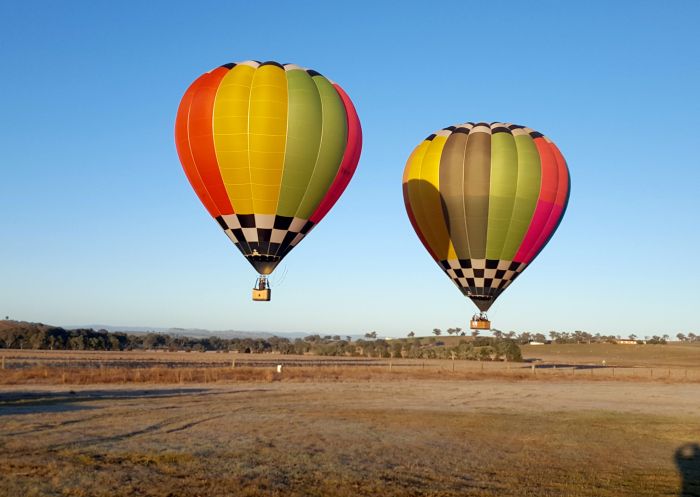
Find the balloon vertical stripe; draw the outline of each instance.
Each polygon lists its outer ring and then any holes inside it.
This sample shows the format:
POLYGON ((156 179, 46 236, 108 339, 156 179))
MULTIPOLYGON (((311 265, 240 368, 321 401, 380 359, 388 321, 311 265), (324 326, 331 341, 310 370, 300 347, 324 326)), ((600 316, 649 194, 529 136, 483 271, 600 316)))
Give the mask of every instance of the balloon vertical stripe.
POLYGON ((501 258, 506 241, 506 237, 509 228, 517 190, 518 166, 518 158, 515 140, 510 130, 506 128, 495 128, 492 135, 491 144, 491 177, 489 195, 490 200, 489 207, 489 220, 487 238, 488 240, 486 258, 492 260, 501 258))
POLYGON ((416 220, 426 240, 440 260, 457 257, 449 233, 448 226, 443 217, 443 205, 439 189, 439 179, 440 159, 449 132, 442 130, 425 140, 425 152, 416 155, 412 168, 415 172, 414 180, 408 182, 409 198, 416 200, 411 203, 416 220))
POLYGON ((201 83, 201 79, 197 79, 188 89, 183 97, 177 113, 175 132, 175 139, 177 151, 182 163, 184 171, 196 194, 211 216, 216 217, 221 214, 211 197, 204 183, 196 166, 188 137, 189 133, 189 117, 191 110, 194 94, 201 83))
POLYGON ((407 162, 403 177, 402 188, 405 206, 409 220, 420 241, 436 262, 440 263, 440 258, 435 251, 424 234, 423 230, 418 222, 418 218, 415 213, 415 210, 418 206, 418 196, 410 190, 419 182, 415 179, 410 181, 408 179, 416 174, 416 169, 422 160, 429 142, 424 141, 413 151, 407 162), (414 199, 413 203, 409 202, 409 198, 414 199))
POLYGON ((249 137, 249 122, 251 86, 255 68, 243 63, 231 68, 220 83, 213 106, 213 119, 214 139, 218 168, 228 196, 237 213, 242 214, 250 214, 254 213, 253 202, 253 194, 250 168, 249 137))
POLYGON ((506 236, 504 247, 499 259, 504 260, 516 260, 515 255, 520 246, 532 219, 538 199, 541 182, 541 165, 537 149, 530 135, 525 130, 517 129, 513 131, 517 153, 517 172, 516 189, 509 227, 506 236))
MULTIPOLYGON (((466 213, 466 221, 471 259, 484 259, 486 255, 486 250, 489 204, 489 192, 491 163, 490 144, 490 128, 486 125, 477 125, 470 132, 462 165, 464 180, 463 188, 464 209, 466 213)), ((455 168, 460 169, 459 162, 455 168)))
POLYGON ((567 165, 563 157, 557 147, 552 142, 547 140, 547 146, 550 150, 555 160, 557 171, 557 188, 553 206, 548 219, 539 235, 537 240, 530 251, 523 258, 523 262, 529 264, 541 251, 551 238, 561 222, 567 206, 570 190, 570 179, 567 165))
POLYGON ((188 139, 195 166, 206 189, 220 214, 233 214, 234 211, 220 175, 213 135, 213 105, 217 89, 227 71, 223 68, 218 68, 202 78, 194 93, 188 117, 188 139))
POLYGON ((294 217, 305 193, 314 169, 322 136, 322 124, 323 112, 321 99, 316 85, 310 75, 306 71, 292 70, 287 72, 287 77, 289 100, 288 128, 285 155, 285 161, 279 201, 276 212, 283 216, 294 217))
POLYGON ((311 215, 310 219, 315 225, 325 216, 345 190, 356 169, 360 156, 362 145, 362 132, 359 118, 352 102, 343 89, 339 85, 333 84, 340 97, 344 106, 347 119, 347 145, 338 171, 326 195, 321 202, 315 212, 311 215))
POLYGON ((554 206, 558 183, 558 167, 555 158, 543 138, 541 137, 534 140, 540 156, 542 176, 541 181, 540 192, 535 211, 527 232, 515 256, 515 260, 529 262, 527 254, 531 253, 534 249, 545 227, 554 206))
POLYGON ((450 213, 446 221, 449 234, 457 259, 467 259, 471 258, 470 242, 468 234, 464 191, 465 187, 465 170, 464 166, 469 135, 468 133, 452 133, 447 139, 441 157, 441 166, 439 172, 439 181, 440 191, 444 204, 444 209, 450 213), (443 162, 448 163, 454 162, 455 167, 443 167, 443 162), (462 167, 458 167, 461 162, 462 167))
POLYGON ((347 118, 344 105, 337 91, 327 79, 319 75, 313 75, 312 78, 317 87, 321 101, 322 112, 321 127, 321 139, 312 174, 304 194, 295 214, 296 218, 309 219, 327 193, 340 167, 347 144, 347 118))
POLYGON ((276 65, 263 64, 255 71, 251 85, 250 98, 248 135, 249 139, 249 167, 253 196, 253 214, 274 215, 277 207, 284 163, 287 129, 287 84, 285 70, 276 65))

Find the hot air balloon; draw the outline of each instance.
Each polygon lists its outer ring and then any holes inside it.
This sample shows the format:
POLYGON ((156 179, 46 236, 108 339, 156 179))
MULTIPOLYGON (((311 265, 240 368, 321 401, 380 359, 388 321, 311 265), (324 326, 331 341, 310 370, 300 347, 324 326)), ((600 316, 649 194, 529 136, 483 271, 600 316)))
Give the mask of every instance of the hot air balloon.
POLYGON ((224 65, 198 77, 186 91, 178 109, 175 126, 175 140, 178 154, 187 178, 206 209, 259 274, 253 293, 253 300, 270 300, 270 290, 267 277, 287 254, 321 221, 342 194, 355 171, 361 151, 362 135, 358 116, 351 101, 342 88, 317 72, 294 65, 269 62, 246 61, 224 65))
POLYGON ((490 329, 486 312, 493 303, 526 268, 545 246, 559 225, 568 204, 570 181, 567 164, 555 144, 542 134, 524 126, 498 122, 489 123, 468 123, 448 127, 429 136, 414 149, 406 164, 403 179, 403 195, 408 216, 420 240, 433 258, 464 295, 472 300, 481 313, 474 315, 470 323, 471 329, 490 329))

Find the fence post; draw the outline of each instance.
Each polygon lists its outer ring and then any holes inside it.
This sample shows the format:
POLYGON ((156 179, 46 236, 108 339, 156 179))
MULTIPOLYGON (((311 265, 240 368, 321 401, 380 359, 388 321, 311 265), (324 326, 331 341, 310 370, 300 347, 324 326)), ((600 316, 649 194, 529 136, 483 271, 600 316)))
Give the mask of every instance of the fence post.
POLYGON ((612 371, 612 375, 614 378, 615 374, 615 369, 613 366, 612 371))
POLYGON ((232 369, 235 368, 235 359, 232 359, 231 366, 232 369))
POLYGON ((531 366, 531 370, 533 374, 536 374, 535 370, 535 366, 533 363, 531 366))
POLYGON ((650 377, 653 377, 653 368, 650 368, 650 377))
POLYGON ((392 370, 392 363, 393 362, 389 361, 389 372, 393 371, 392 370))
POLYGON ((1 364, 0 369, 5 369, 5 356, 2 356, 0 363, 1 364))

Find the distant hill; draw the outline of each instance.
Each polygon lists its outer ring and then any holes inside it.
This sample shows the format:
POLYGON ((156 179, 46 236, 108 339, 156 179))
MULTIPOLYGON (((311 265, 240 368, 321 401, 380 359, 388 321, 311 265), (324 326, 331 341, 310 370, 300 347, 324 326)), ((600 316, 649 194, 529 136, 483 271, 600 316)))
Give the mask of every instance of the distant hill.
MULTIPOLYGON (((65 330, 92 329, 96 331, 103 330, 111 332, 120 332, 136 334, 155 333, 197 338, 217 337, 222 338, 249 338, 254 339, 258 338, 265 339, 273 337, 286 338, 292 340, 312 335, 312 333, 297 332, 278 332, 231 330, 212 330, 196 328, 164 327, 134 326, 125 326, 102 324, 84 324, 80 325, 65 325, 59 326, 65 330)), ((60 327, 46 324, 11 320, 0 320, 0 330, 22 326, 33 328, 37 326, 42 326, 48 329, 60 327)), ((355 334, 350 336, 354 341, 364 336, 355 334)), ((313 333, 323 336, 325 335, 339 335, 336 333, 313 333)), ((342 335, 343 339, 348 335, 342 335)))
POLYGON ((137 326, 119 326, 99 324, 89 324, 85 325, 75 325, 63 326, 66 330, 77 329, 83 329, 106 330, 111 332, 142 333, 157 333, 190 337, 210 337, 215 336, 221 338, 264 338, 279 337, 292 339, 299 338, 303 338, 309 335, 308 333, 298 332, 263 332, 231 330, 213 330, 194 328, 181 328, 173 327, 169 328, 137 326))
POLYGON ((56 329, 59 329, 59 327, 47 324, 30 322, 10 320, 0 320, 0 331, 11 330, 15 330, 28 332, 37 331, 48 331, 56 329))
POLYGON ((309 352, 311 345, 310 341, 263 333, 230 331, 212 332, 208 330, 175 328, 118 327, 101 325, 90 325, 78 327, 62 327, 38 323, 10 320, 0 320, 0 348, 17 349, 84 350, 129 350, 152 349, 179 350, 211 350, 224 351, 241 349, 258 352, 270 352, 293 353, 295 345, 301 353, 309 352))

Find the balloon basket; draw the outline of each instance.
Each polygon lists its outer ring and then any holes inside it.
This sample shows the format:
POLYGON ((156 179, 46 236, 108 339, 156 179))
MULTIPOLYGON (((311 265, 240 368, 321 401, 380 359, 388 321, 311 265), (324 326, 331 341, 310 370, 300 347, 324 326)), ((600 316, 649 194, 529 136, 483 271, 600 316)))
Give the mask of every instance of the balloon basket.
POLYGON ((470 329, 477 330, 489 330, 491 326, 491 325, 490 321, 486 320, 471 320, 470 323, 470 329))
POLYGON ((475 314, 472 318, 470 322, 470 329, 475 330, 490 330, 491 324, 487 317, 486 313, 482 312, 478 314, 475 314))
POLYGON ((253 289, 252 293, 252 297, 253 301, 270 301, 271 299, 271 290, 269 289, 260 290, 258 289, 253 289))
POLYGON ((252 291, 252 301, 271 301, 271 290, 266 276, 262 275, 256 280, 256 284, 252 291))

